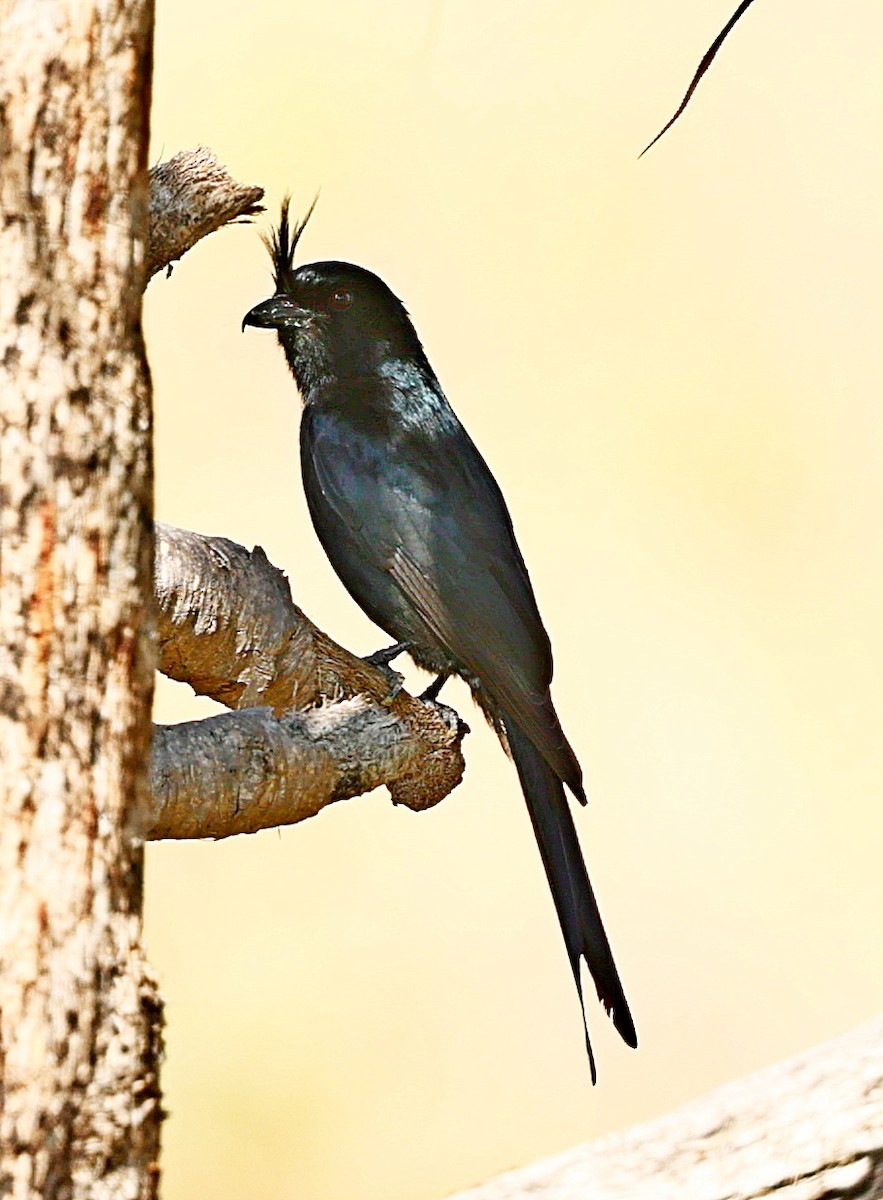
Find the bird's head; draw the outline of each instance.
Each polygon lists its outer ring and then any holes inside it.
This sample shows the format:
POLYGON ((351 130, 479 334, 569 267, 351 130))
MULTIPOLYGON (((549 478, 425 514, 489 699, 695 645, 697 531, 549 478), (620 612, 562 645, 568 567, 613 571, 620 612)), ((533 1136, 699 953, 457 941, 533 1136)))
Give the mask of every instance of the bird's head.
POLYGON ((403 304, 380 278, 364 268, 346 262, 328 261, 294 267, 294 252, 312 209, 303 220, 290 227, 287 200, 282 207, 280 225, 266 241, 273 262, 276 293, 247 312, 242 325, 275 329, 300 389, 305 395, 326 378, 368 375, 389 359, 423 354, 421 346, 403 304))

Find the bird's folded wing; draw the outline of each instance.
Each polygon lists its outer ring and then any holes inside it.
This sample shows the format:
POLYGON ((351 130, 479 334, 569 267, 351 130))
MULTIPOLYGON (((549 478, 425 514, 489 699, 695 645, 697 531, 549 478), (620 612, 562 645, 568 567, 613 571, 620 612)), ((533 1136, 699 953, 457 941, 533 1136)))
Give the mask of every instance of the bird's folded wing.
POLYGON ((581 790, 579 768, 559 724, 549 694, 552 666, 550 647, 504 501, 490 471, 464 430, 454 453, 434 455, 432 464, 409 457, 403 462, 389 446, 382 464, 375 461, 376 450, 351 429, 347 438, 335 436, 326 449, 320 436, 312 444, 312 467, 326 502, 333 507, 342 528, 375 563, 382 557, 384 568, 434 640, 444 646, 463 673, 477 678, 495 707, 512 717, 560 775, 578 794, 581 790))

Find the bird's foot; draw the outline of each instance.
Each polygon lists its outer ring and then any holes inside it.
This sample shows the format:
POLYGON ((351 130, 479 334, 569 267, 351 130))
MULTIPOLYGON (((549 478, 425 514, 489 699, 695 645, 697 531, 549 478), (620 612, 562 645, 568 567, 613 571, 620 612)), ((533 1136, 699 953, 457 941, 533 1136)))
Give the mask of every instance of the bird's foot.
POLYGON ((371 665, 379 668, 388 667, 391 662, 402 653, 408 651, 411 647, 411 643, 407 641, 398 642, 391 646, 381 649, 366 657, 364 661, 371 665))
POLYGON ((399 642, 391 646, 377 651, 363 660, 383 673, 390 684, 390 690, 382 702, 385 705, 389 705, 396 699, 403 689, 404 685, 404 676, 392 668, 389 664, 402 653, 410 649, 412 643, 406 642, 399 642))

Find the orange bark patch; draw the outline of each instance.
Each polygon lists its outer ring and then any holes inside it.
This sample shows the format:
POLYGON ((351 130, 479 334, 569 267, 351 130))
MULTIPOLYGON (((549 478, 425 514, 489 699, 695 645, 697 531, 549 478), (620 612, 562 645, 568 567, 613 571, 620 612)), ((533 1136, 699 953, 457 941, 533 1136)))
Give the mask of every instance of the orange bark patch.
POLYGON ((28 614, 29 675, 27 690, 30 700, 32 733, 37 739, 43 736, 46 724, 46 699, 55 611, 55 584, 54 555, 57 542, 57 514, 54 499, 44 498, 39 507, 40 539, 35 575, 35 585, 31 597, 28 614))

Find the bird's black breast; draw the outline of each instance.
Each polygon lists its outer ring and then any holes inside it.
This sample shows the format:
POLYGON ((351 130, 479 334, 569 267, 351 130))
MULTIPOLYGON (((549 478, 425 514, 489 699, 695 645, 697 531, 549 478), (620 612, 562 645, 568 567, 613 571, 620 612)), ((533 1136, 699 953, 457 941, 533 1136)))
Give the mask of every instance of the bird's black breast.
POLYGON ((407 535, 428 537, 426 510, 421 503, 418 476, 405 465, 411 456, 402 444, 402 431, 381 406, 320 403, 305 406, 300 433, 302 475, 307 502, 316 532, 331 564, 351 595, 370 618, 396 640, 414 642, 417 659, 430 670, 446 673, 458 669, 444 646, 440 644, 403 595, 392 573, 397 553, 407 535))
POLYGON ((302 466, 307 500, 318 535, 343 583, 372 619, 396 639, 413 641, 429 668, 479 676, 490 689, 497 679, 501 688, 545 694, 551 677, 551 653, 503 498, 486 464, 444 399, 420 388, 419 407, 400 393, 394 405, 386 388, 378 400, 370 386, 335 391, 306 406, 301 427, 302 466))

